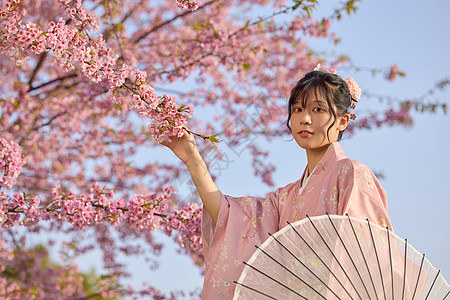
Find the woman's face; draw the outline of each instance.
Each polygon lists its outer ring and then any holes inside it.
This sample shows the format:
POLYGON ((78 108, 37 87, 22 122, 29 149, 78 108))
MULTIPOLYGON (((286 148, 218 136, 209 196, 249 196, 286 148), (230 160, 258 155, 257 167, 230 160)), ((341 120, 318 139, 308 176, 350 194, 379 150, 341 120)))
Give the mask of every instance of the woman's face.
POLYGON ((302 107, 301 101, 295 103, 292 107, 292 112, 290 122, 293 136, 299 146, 307 150, 313 150, 322 148, 338 140, 339 132, 345 130, 348 123, 348 115, 338 116, 334 125, 330 127, 334 120, 333 116, 325 98, 321 93, 315 93, 312 90, 307 97, 306 106, 302 107))

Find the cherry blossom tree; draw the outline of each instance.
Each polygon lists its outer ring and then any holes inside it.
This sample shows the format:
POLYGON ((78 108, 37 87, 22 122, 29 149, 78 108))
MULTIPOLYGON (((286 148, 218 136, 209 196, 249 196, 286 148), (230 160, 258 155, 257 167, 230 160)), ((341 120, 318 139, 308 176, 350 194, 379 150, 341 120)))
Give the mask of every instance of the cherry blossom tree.
MULTIPOLYGON (((200 234, 201 207, 192 195, 187 203, 170 185, 186 171, 180 164, 159 162, 157 156, 150 157, 160 149, 159 143, 171 136, 183 134, 187 128, 204 140, 198 147, 210 164, 224 160, 224 154, 216 146, 221 139, 237 151, 249 150, 255 175, 268 185, 273 185, 272 174, 275 168, 267 159, 268 151, 251 140, 255 136, 264 136, 267 140, 290 135, 284 125, 286 117, 285 100, 288 92, 300 75, 312 70, 318 63, 370 72, 392 81, 405 74, 395 65, 388 69, 364 69, 353 65, 349 57, 314 51, 307 42, 313 39, 323 39, 333 45, 340 40, 331 30, 332 23, 357 10, 357 0, 346 1, 327 16, 318 19, 311 16, 318 0, 273 1, 267 0, 204 1, 184 0, 147 1, 136 0, 0 0, 1 131, 0 144, 0 225, 0 297, 8 299, 39 298, 89 299, 95 297, 112 298, 126 295, 175 298, 184 292, 163 295, 150 283, 145 288, 124 287, 120 281, 130 273, 117 255, 140 256, 152 266, 164 248, 154 240, 153 233, 159 230, 172 237, 200 268, 203 262, 200 234), (48 253, 41 247, 28 247, 27 236, 33 233, 63 233, 66 238, 60 249, 64 265, 47 263, 48 253), (95 279, 88 289, 82 285, 87 280, 76 266, 76 257, 94 250, 101 250, 105 274, 95 279)), ((446 108, 445 104, 427 102, 425 93, 422 98, 401 100, 370 114, 359 116, 348 132, 387 125, 411 124, 410 110, 426 111, 446 108)), ((56 247, 56 241, 49 237, 46 247, 56 247)), ((450 83, 443 79, 436 87, 443 89, 450 83)))

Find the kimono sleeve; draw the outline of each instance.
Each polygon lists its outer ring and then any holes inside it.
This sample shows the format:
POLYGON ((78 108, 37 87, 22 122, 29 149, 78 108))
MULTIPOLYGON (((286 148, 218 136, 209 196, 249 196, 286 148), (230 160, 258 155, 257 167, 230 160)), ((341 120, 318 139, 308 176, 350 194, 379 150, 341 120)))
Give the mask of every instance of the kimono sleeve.
POLYGON ((385 191, 372 171, 366 166, 360 162, 348 159, 344 164, 339 177, 339 186, 340 196, 338 208, 338 214, 343 215, 347 214, 351 216, 364 219, 368 219, 373 223, 383 227, 389 227, 392 231, 392 226, 387 211, 387 196, 385 191))
POLYGON ((233 281, 238 280, 244 266, 243 261, 247 261, 251 256, 255 250, 255 245, 259 245, 269 237, 268 232, 275 233, 278 229, 279 214, 278 211, 278 190, 274 193, 268 194, 265 198, 251 197, 239 197, 223 196, 220 205, 218 218, 216 224, 213 223, 208 213, 204 209, 202 219, 202 238, 206 269, 203 290, 202 299, 217 299, 224 297, 227 299, 232 297, 234 291, 235 285, 233 281))

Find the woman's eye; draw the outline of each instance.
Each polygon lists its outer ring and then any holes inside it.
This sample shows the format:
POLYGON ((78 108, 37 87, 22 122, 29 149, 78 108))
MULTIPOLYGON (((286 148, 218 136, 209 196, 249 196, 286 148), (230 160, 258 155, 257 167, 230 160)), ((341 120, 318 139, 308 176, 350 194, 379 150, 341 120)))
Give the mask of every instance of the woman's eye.
POLYGON ((293 110, 295 112, 301 112, 302 110, 302 108, 296 107, 294 107, 293 110))
POLYGON ((313 111, 318 112, 322 112, 325 110, 319 107, 315 107, 313 110, 313 111))

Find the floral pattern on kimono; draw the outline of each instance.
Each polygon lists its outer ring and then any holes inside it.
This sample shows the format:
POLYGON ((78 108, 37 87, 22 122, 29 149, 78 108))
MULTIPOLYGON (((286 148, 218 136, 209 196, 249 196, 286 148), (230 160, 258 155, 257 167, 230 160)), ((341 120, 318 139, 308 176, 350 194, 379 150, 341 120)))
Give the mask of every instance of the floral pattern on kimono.
POLYGON ((255 245, 260 245, 269 237, 268 233, 274 233, 287 225, 287 221, 294 222, 310 216, 324 215, 325 213, 343 215, 347 213, 351 216, 370 220, 384 227, 392 227, 387 214, 387 202, 386 193, 375 176, 366 165, 346 157, 339 143, 332 143, 302 188, 305 177, 306 168, 300 180, 289 184, 264 197, 233 197, 224 195, 221 202, 217 222, 215 226, 205 209, 203 213, 202 224, 202 237, 206 269, 202 295, 202 299, 232 299, 235 287, 234 281, 237 281, 244 267, 243 261, 247 261, 255 250, 255 245))

